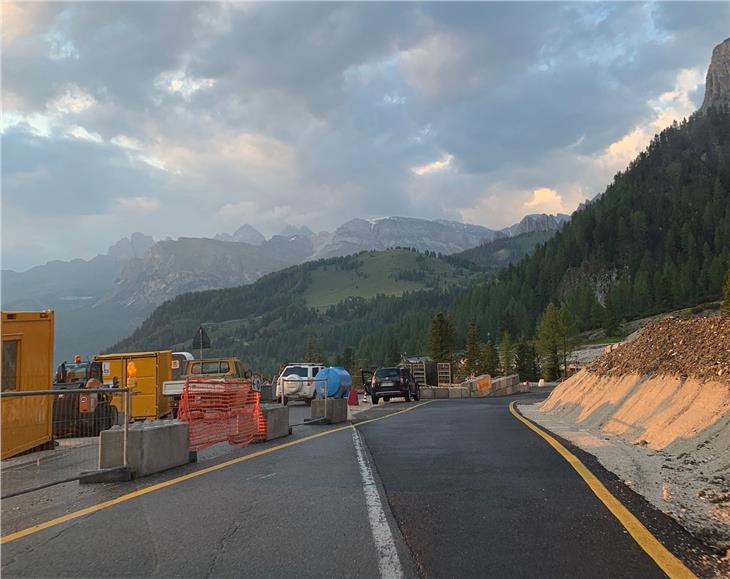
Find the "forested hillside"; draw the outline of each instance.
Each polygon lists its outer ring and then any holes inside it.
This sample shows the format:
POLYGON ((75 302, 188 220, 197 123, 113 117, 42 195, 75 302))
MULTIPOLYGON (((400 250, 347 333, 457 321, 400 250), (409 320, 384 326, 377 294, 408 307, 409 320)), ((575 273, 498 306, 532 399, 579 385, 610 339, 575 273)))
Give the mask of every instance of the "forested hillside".
POLYGON ((482 338, 495 338, 507 329, 513 336, 532 336, 539 316, 551 301, 566 301, 579 327, 591 327, 608 310, 618 318, 629 318, 720 298, 723 275, 730 265, 730 113, 716 107, 662 131, 627 169, 617 175, 600 198, 579 212, 548 242, 537 247, 534 253, 483 282, 437 290, 412 292, 400 297, 353 298, 326 309, 313 310, 302 297, 309 281, 309 265, 269 276, 249 287, 184 295, 164 304, 129 338, 114 348, 141 349, 169 347, 186 341, 200 322, 216 322, 210 330, 219 352, 235 353, 259 368, 273 370, 279 363, 302 355, 308 335, 313 337, 330 357, 351 346, 367 364, 389 361, 399 353, 423 351, 429 322, 434 312, 444 309, 455 324, 457 339, 462 345, 469 320, 476 320, 482 338))
MULTIPOLYGON (((234 354, 251 363, 254 368, 272 372, 282 361, 302 355, 308 336, 315 336, 318 347, 331 354, 340 352, 338 345, 359 344, 361 339, 379 335, 378 326, 386 330, 384 346, 396 352, 404 345, 403 335, 393 335, 387 332, 391 323, 407 311, 429 310, 446 305, 455 288, 484 281, 485 274, 453 265, 431 252, 425 254, 409 249, 394 249, 381 252, 363 252, 357 255, 310 262, 268 275, 253 284, 234 288, 184 294, 163 304, 127 339, 113 346, 110 351, 124 351, 169 348, 189 350, 192 337, 200 323, 205 323, 213 343, 212 355, 234 354)), ((412 333, 413 339, 405 342, 412 349, 419 348, 422 329, 419 325, 412 333)))
POLYGON ((475 266, 487 270, 497 270, 516 262, 533 252, 538 245, 545 242, 554 235, 556 231, 535 231, 511 237, 506 237, 483 243, 476 247, 448 256, 448 260, 452 263, 464 266, 475 266))

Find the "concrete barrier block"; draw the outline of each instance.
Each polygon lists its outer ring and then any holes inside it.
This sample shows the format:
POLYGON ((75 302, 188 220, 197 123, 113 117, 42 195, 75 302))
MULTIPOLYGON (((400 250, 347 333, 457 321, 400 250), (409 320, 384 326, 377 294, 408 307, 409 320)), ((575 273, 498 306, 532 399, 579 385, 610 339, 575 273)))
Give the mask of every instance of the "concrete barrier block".
POLYGON ((274 405, 262 405, 261 407, 267 426, 266 441, 287 436, 291 433, 289 425, 289 410, 288 406, 274 405))
POLYGON ((424 400, 429 399, 433 399, 434 397, 434 389, 430 387, 421 387, 419 391, 420 395, 420 399, 424 400))
MULTIPOLYGON (((138 476, 148 475, 189 463, 188 440, 188 423, 176 420, 160 420, 149 422, 140 422, 129 426, 127 439, 128 455, 128 467, 138 476)), ((99 469, 108 469, 123 466, 123 428, 114 427, 100 434, 99 469)))
POLYGON ((312 401, 311 410, 311 415, 312 419, 324 418, 325 422, 330 424, 344 422, 347 420, 347 399, 338 399, 330 398, 328 399, 318 399, 312 401))
POLYGON ((434 398, 439 399, 448 399, 449 397, 449 388, 443 387, 435 387, 434 389, 433 387, 434 394, 434 398))
POLYGON ((274 401, 274 397, 273 386, 272 384, 262 384, 260 387, 260 399, 261 403, 270 403, 274 401))
POLYGON ((446 389, 448 390, 448 398, 460 398, 462 397, 461 390, 458 388, 452 388, 454 387, 446 389))

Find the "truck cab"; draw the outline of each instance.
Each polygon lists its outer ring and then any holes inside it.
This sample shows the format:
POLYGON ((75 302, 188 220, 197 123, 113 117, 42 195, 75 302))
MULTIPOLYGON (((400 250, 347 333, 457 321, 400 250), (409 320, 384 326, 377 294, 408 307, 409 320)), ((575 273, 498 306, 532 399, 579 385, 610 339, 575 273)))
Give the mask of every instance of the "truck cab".
POLYGON ((167 381, 163 383, 163 395, 169 398, 173 416, 176 417, 181 395, 188 378, 251 378, 251 371, 245 368, 238 358, 230 357, 197 360, 191 359, 186 361, 184 373, 176 380, 167 381))

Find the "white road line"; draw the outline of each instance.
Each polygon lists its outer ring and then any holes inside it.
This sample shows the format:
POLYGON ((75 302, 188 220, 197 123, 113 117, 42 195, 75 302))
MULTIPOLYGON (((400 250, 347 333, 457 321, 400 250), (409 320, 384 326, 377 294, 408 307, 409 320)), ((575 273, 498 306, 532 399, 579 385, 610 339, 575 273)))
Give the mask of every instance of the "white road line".
POLYGON ((377 553, 380 576, 389 579, 397 579, 402 578, 403 574, 397 551, 388 521, 385 515, 379 493, 371 468, 365 455, 361 440, 356 428, 351 431, 361 475, 370 525, 377 553))

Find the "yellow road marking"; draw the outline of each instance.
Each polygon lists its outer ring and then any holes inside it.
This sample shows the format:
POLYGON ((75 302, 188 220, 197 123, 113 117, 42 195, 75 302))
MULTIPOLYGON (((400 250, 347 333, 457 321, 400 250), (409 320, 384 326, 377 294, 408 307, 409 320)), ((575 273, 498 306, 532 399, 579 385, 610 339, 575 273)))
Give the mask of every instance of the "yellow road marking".
POLYGON ((5 544, 55 526, 102 510, 177 484, 246 461, 316 439, 349 429, 404 413, 429 403, 430 400, 381 417, 366 420, 355 425, 351 424, 322 432, 233 459, 180 476, 163 482, 157 483, 110 500, 90 506, 85 508, 1 537, 0 544, 5 544))
POLYGON ((670 578, 697 578, 694 574, 655 537, 600 481, 579 459, 552 436, 517 412, 515 408, 516 401, 512 401, 509 406, 511 414, 540 436, 562 456, 586 483, 591 490, 616 518, 640 546, 670 578))

